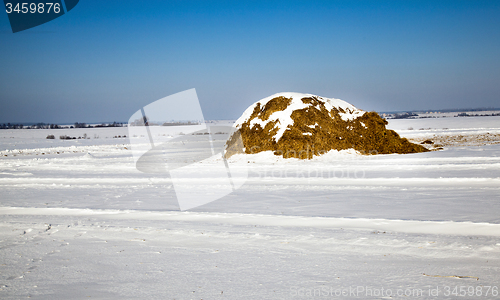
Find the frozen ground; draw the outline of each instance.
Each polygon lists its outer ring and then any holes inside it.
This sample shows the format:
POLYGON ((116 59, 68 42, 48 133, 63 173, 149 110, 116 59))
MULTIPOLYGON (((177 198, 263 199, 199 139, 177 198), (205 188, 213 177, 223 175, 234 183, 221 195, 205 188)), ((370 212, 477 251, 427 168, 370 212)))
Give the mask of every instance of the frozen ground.
MULTIPOLYGON (((466 298, 499 299, 500 274, 500 116, 405 120, 390 120, 389 127, 412 140, 432 140, 443 145, 443 150, 407 155, 362 156, 350 153, 335 153, 310 161, 278 159, 265 153, 249 156, 233 156, 230 163, 234 168, 249 169, 249 178, 241 188, 220 200, 180 213, 170 176, 145 174, 135 170, 128 140, 117 136, 128 135, 126 128, 55 130, 0 130, 0 299, 73 299, 331 299, 344 292, 343 298, 376 299, 433 299, 456 298, 462 286, 466 298), (47 134, 81 136, 86 133, 90 140, 46 140, 47 134), (467 136, 469 140, 450 138, 447 145, 441 140, 450 137, 467 136)), ((208 191, 219 183, 213 178, 205 178, 203 184, 196 187, 198 193, 208 191)))

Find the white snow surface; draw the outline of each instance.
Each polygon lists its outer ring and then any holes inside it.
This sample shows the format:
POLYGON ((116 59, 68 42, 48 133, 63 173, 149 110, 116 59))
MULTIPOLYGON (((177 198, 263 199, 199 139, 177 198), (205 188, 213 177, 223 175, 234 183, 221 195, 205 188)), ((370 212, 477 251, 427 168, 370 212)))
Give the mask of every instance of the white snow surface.
MULTIPOLYGON (((346 298, 369 299, 497 299, 500 275, 500 144, 448 147, 441 151, 402 155, 361 155, 352 150, 330 152, 310 160, 284 159, 267 152, 250 155, 235 155, 227 162, 235 169, 249 169, 249 178, 241 188, 221 199, 185 212, 179 211, 171 178, 166 174, 146 174, 135 170, 128 140, 113 137, 126 134, 126 128, 64 131, 68 135, 79 136, 87 132, 88 140, 45 140, 47 134, 59 135, 63 130, 0 130, 0 299, 331 299, 346 298), (452 295, 454 287, 473 292, 464 297, 452 295), (439 289, 438 296, 430 295, 430 289, 439 289), (338 291, 347 291, 347 296, 338 296, 338 291)), ((500 117, 389 120, 389 126, 405 137, 425 138, 440 134, 500 133, 500 117)), ((219 184, 215 178, 197 178, 198 183, 192 187, 197 193, 209 192, 219 184)), ((186 184, 193 179, 183 178, 186 184)))
POLYGON ((345 121, 354 119, 362 116, 365 112, 355 107, 349 103, 340 99, 320 97, 316 95, 290 92, 282 92, 270 96, 258 101, 245 110, 241 117, 235 122, 234 126, 238 128, 250 118, 256 105, 259 104, 261 108, 265 106, 267 102, 277 97, 291 98, 292 100, 289 106, 284 111, 277 111, 270 115, 268 119, 264 121, 257 117, 250 122, 250 127, 254 127, 258 123, 263 129, 267 123, 278 120, 278 125, 279 129, 274 138, 277 142, 283 135, 289 125, 293 125, 294 122, 290 115, 295 111, 306 108, 313 105, 301 102, 301 99, 307 97, 315 97, 324 102, 325 102, 325 107, 329 112, 333 108, 342 109, 346 112, 344 113, 339 112, 341 118, 345 121))

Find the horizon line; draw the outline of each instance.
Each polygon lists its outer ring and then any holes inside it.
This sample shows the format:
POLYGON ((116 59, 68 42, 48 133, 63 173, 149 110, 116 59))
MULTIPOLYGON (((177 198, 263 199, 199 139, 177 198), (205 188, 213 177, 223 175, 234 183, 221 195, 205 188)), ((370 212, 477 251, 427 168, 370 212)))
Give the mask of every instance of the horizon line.
MULTIPOLYGON (((450 112, 468 112, 473 111, 477 112, 482 111, 500 111, 500 108, 488 107, 481 107, 477 108, 473 108, 443 109, 435 109, 413 110, 387 111, 374 111, 380 114, 412 113, 423 112, 439 112, 443 113, 450 112)), ((128 120, 127 122, 114 121, 110 122, 38 122, 34 121, 26 122, 10 122, 0 121, 0 125, 6 124, 16 125, 20 125, 27 126, 40 124, 49 125, 67 125, 71 126, 77 123, 81 124, 92 125, 111 124, 115 123, 120 124, 128 124, 128 120)), ((239 118, 230 119, 206 119, 205 122, 214 121, 234 121, 239 118)))

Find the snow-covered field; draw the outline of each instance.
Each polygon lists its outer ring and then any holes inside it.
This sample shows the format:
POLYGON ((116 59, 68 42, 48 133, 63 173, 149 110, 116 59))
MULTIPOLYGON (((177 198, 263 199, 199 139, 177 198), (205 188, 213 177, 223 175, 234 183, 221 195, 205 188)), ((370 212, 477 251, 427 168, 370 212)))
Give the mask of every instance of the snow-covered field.
MULTIPOLYGON (((172 181, 167 174, 146 174, 135 170, 126 128, 66 129, 58 130, 0 130, 0 299, 7 299, 276 299, 347 298, 370 299, 436 299, 469 298, 499 299, 500 267, 500 117, 482 117, 390 120, 388 127, 415 141, 432 140, 444 150, 416 154, 364 156, 345 151, 306 161, 280 159, 267 153, 230 157, 232 168, 248 169, 249 178, 241 188, 218 200, 185 212, 179 210, 172 181), (60 135, 81 136, 91 139, 59 140, 60 135), (45 139, 48 134, 56 135, 56 140, 45 139)), ((218 184, 215 178, 204 178, 197 192, 208 191, 218 184)))

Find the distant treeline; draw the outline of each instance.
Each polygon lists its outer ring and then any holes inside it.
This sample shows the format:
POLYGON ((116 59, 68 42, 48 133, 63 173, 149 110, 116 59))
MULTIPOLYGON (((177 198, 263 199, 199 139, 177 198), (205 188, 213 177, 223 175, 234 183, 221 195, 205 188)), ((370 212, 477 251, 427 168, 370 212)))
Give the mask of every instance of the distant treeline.
MULTIPOLYGON (((85 123, 76 123, 74 124, 74 128, 92 128, 111 127, 123 127, 125 123, 122 123, 114 122, 108 124, 104 123, 96 125, 88 125, 85 123)), ((69 127, 72 128, 73 128, 73 126, 69 127)))
POLYGON ((468 112, 493 111, 500 111, 500 108, 497 108, 489 107, 487 108, 474 108, 466 109, 468 108, 455 109, 451 109, 431 110, 416 110, 404 112, 405 111, 385 111, 377 112, 380 114, 398 114, 419 113, 436 112, 441 113, 460 112, 464 112, 464 111, 468 112))
POLYGON ((465 113, 461 113, 456 116, 461 117, 466 117, 483 116, 500 116, 500 113, 483 114, 470 114, 463 112, 465 113))
POLYGON ((114 127, 121 127, 125 126, 125 123, 114 122, 112 123, 104 123, 96 125, 89 125, 85 123, 79 123, 77 122, 72 125, 61 125, 55 124, 39 123, 30 125, 16 124, 6 123, 8 124, 0 124, 0 129, 57 129, 78 128, 91 128, 114 127))
POLYGON ((393 118, 394 119, 402 119, 413 118, 418 117, 418 114, 417 114, 410 112, 407 112, 403 113, 396 113, 393 118))

